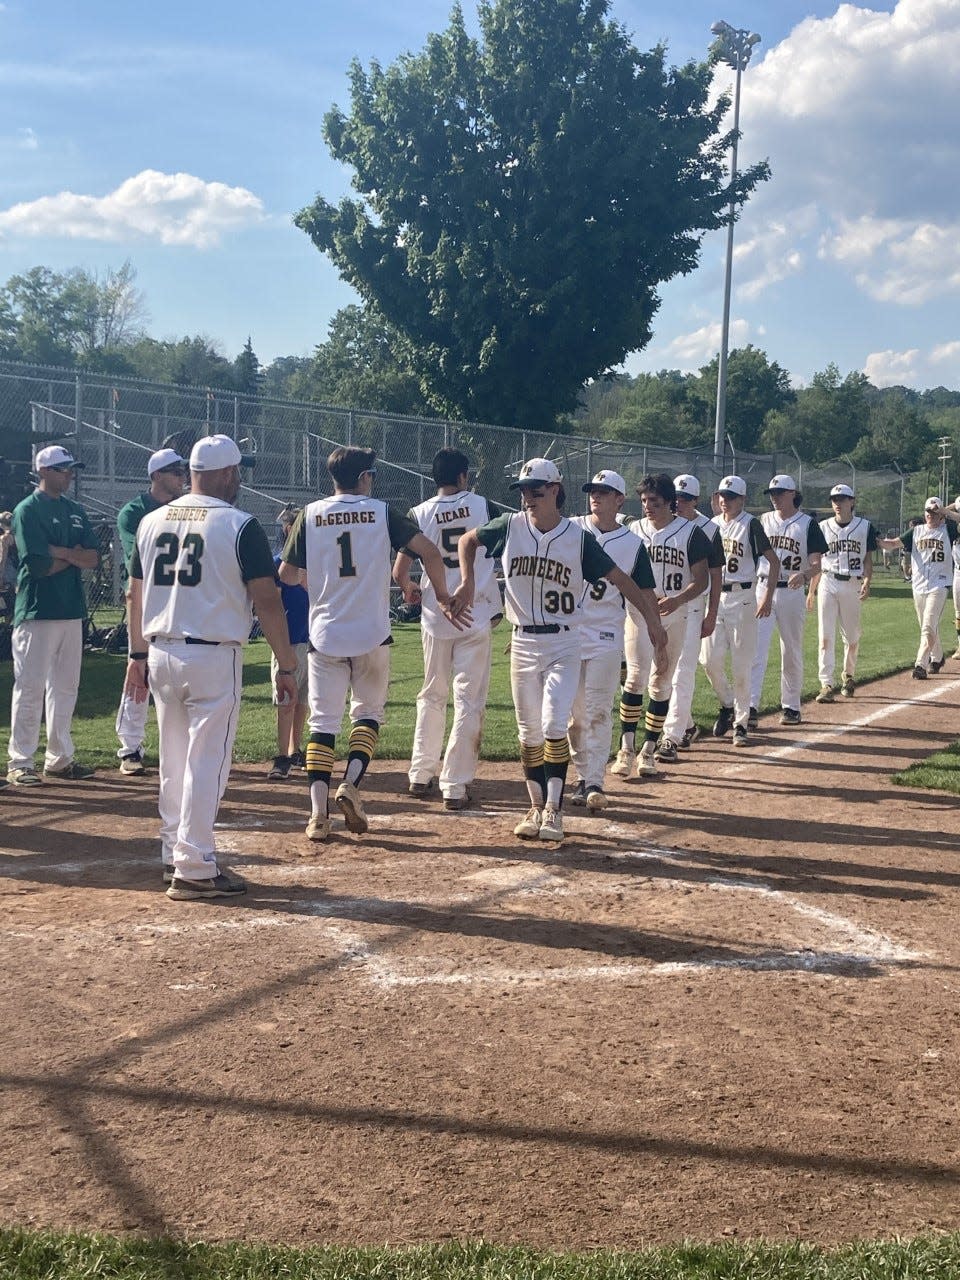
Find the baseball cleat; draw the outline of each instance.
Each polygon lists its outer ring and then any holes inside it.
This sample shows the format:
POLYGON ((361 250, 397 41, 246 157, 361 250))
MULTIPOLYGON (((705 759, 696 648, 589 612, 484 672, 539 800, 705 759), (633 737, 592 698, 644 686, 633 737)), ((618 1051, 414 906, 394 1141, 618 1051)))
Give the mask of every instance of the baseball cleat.
POLYGON ((757 707, 750 707, 748 716, 747 725, 748 730, 755 730, 759 728, 759 713, 757 707))
POLYGON ((514 834, 522 839, 538 839, 542 820, 540 810, 533 805, 523 819, 514 827, 514 834))
POLYGON ((586 800, 586 808, 592 812, 598 812, 604 809, 608 803, 608 798, 601 788, 592 785, 587 791, 586 800))
POLYGON ((579 807, 584 807, 587 802, 586 783, 581 779, 570 794, 569 803, 574 806, 579 807))
POLYGON ((247 892, 247 883, 240 877, 221 872, 214 878, 197 881, 183 879, 175 874, 165 895, 174 900, 185 901, 237 896, 247 892))
POLYGON ((119 765, 119 772, 125 776, 140 776, 144 775, 145 771, 142 751, 138 750, 120 758, 119 765))
POLYGON ((939 660, 931 660, 930 667, 932 673, 937 674, 941 671, 946 660, 945 656, 943 654, 939 660))
POLYGON ((32 767, 21 767, 19 768, 10 768, 7 773, 6 777, 8 783, 17 786, 35 786, 41 784, 41 780, 36 770, 32 767))
POLYGON ((163 863, 162 866, 162 882, 167 885, 171 885, 175 877, 175 870, 173 864, 163 863))
POLYGON ((701 735, 700 727, 695 724, 684 731, 679 746, 681 750, 689 750, 692 744, 698 740, 701 735))
POLYGON ((415 798, 424 798, 428 796, 432 789, 433 785, 432 777, 428 782, 417 782, 411 781, 408 787, 408 795, 415 798))
POLYGON ((713 727, 713 736, 717 738, 722 738, 726 736, 733 724, 734 716, 734 707, 729 707, 721 706, 719 713, 713 727))
POLYGON ((854 696, 855 686, 854 679, 850 676, 844 676, 841 687, 841 694, 845 697, 850 697, 854 696))
POLYGON ((658 772, 654 754, 654 746, 651 742, 644 745, 637 760, 637 776, 657 776, 658 772))
POLYGON ((742 725, 735 725, 733 732, 732 743, 734 747, 745 747, 748 743, 748 736, 746 728, 742 725))
POLYGON ((95 769, 83 766, 74 761, 60 769, 53 769, 45 768, 43 774, 44 780, 57 781, 74 781, 88 779, 94 775, 95 769))
POLYGON ((635 768, 636 762, 636 753, 626 748, 620 748, 617 754, 616 759, 609 771, 614 775, 622 777, 629 777, 635 768))
POLYGON ((280 755, 274 758, 273 764, 266 777, 272 780, 278 780, 288 778, 292 764, 291 758, 285 755, 280 755))
POLYGON ((543 810, 541 822, 538 833, 538 838, 542 840, 561 841, 564 837, 561 811, 548 804, 543 810))
POLYGON ((452 796, 443 798, 443 809, 448 812, 454 812, 461 811, 469 807, 471 800, 471 795, 468 790, 461 796, 452 796))
POLYGON ((306 770, 306 765, 305 756, 303 750, 296 750, 291 754, 290 759, 291 767, 306 770))
POLYGON ((658 745, 654 753, 655 759, 663 763, 676 763, 678 760, 678 748, 676 743, 670 739, 662 739, 658 745))
POLYGON ((913 669, 913 679, 918 680, 927 680, 927 671, 922 665, 916 665, 913 669))
POLYGON ((362 834, 368 831, 369 824, 358 790, 354 784, 347 782, 343 782, 336 792, 335 801, 343 813, 345 822, 348 830, 355 834, 362 834))
POLYGON ((796 725, 800 724, 802 719, 800 711, 795 709, 785 707, 781 710, 780 725, 796 725))
POLYGON ((328 815, 313 814, 309 820, 305 830, 306 837, 313 841, 322 841, 326 839, 330 833, 331 825, 330 819, 328 815))
POLYGON ((821 704, 834 702, 835 698, 835 691, 831 685, 824 684, 816 697, 816 702, 821 704))

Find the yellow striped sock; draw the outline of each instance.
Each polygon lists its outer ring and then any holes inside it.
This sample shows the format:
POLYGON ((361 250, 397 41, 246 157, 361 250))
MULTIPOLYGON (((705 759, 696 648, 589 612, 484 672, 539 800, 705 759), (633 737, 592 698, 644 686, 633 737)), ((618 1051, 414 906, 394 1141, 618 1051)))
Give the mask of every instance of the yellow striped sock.
POLYGON ((547 739, 544 745, 543 758, 544 763, 548 765, 559 765, 568 763, 570 758, 568 738, 564 737, 560 739, 547 739))

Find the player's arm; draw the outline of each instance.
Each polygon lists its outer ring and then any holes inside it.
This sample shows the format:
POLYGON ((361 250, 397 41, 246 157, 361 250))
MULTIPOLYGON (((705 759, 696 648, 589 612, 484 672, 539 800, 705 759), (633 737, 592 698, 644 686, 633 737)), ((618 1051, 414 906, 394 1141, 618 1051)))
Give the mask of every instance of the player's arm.
POLYGON ((289 628, 279 589, 272 575, 268 577, 251 578, 246 583, 247 592, 256 614, 262 632, 277 660, 278 666, 276 685, 280 705, 288 705, 296 700, 297 694, 296 672, 297 668, 297 658, 289 639, 289 628))
POLYGON ((877 545, 883 550, 893 551, 896 550, 905 550, 904 543, 901 536, 890 538, 886 538, 882 537, 877 539, 877 545))
POLYGON ((859 600, 865 600, 869 593, 871 586, 874 564, 874 550, 878 547, 879 542, 875 528, 870 524, 868 530, 863 566, 863 577, 859 592, 859 600))
POLYGON ((503 555, 510 523, 511 513, 497 517, 478 527, 463 534, 458 541, 458 554, 461 576, 461 582, 453 595, 463 597, 468 608, 472 606, 475 594, 475 565, 478 554, 481 550, 486 557, 494 559, 503 555))
POLYGON ((471 620, 470 609, 463 596, 449 593, 446 580, 446 570, 441 553, 435 544, 420 531, 412 538, 408 539, 407 546, 410 552, 419 558, 435 592, 438 605, 445 616, 457 630, 463 630, 470 626, 471 620))
POLYGON ((659 603, 660 616, 665 616, 697 598, 706 590, 708 579, 708 558, 709 546, 706 538, 698 528, 692 532, 688 545, 688 553, 692 578, 691 583, 676 595, 662 598, 659 603))
POLYGON ((135 545, 129 569, 127 597, 128 661, 123 692, 135 702, 144 702, 148 696, 147 683, 147 665, 148 643, 143 633, 143 573, 138 552, 135 545))
POLYGON ((301 511, 295 521, 281 555, 281 561, 276 574, 283 584, 289 586, 307 586, 304 511, 301 511))
POLYGON ((47 574, 52 575, 69 567, 75 567, 82 570, 96 568, 99 563, 100 557, 97 549, 79 546, 75 547, 49 545, 49 554, 53 562, 47 574))
POLYGON ((756 611, 757 618, 770 616, 774 596, 780 576, 780 561, 772 547, 761 522, 754 517, 751 521, 750 530, 750 543, 755 562, 762 558, 767 561, 767 579, 765 591, 756 611))
POLYGON ((392 575, 394 581, 401 589, 405 603, 410 604, 418 604, 421 600, 421 589, 419 584, 413 580, 410 574, 410 568, 414 559, 406 549, 401 549, 397 554, 393 564, 392 575))
POLYGON ((654 589, 650 587, 639 587, 629 575, 615 565, 608 572, 602 575, 618 589, 627 601, 637 609, 643 618, 651 641, 660 659, 666 647, 667 637, 660 619, 660 605, 654 589))

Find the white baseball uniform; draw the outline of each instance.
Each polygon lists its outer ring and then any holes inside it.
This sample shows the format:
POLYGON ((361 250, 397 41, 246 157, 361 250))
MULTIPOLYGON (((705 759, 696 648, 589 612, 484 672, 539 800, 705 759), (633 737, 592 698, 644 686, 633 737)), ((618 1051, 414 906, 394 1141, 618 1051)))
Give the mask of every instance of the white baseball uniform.
MULTIPOLYGON (((474 575, 476 586, 471 627, 458 632, 437 605, 435 590, 426 575, 421 580, 421 636, 424 664, 424 682, 417 699, 417 715, 409 773, 410 782, 427 784, 439 773, 440 790, 445 799, 460 799, 475 776, 490 678, 493 618, 503 612, 492 559, 479 558, 474 575), (451 681, 455 711, 445 754, 443 744, 451 681)), ((412 508, 408 516, 440 550, 443 558, 448 591, 451 595, 460 582, 458 540, 466 532, 490 521, 488 500, 468 490, 450 495, 438 495, 412 508)))
MULTIPOLYGON (((578 779, 587 785, 601 788, 611 746, 613 705, 619 681, 624 642, 626 603, 621 592, 604 577, 595 583, 586 586, 582 598, 581 647, 579 680, 568 730, 571 753, 578 779)), ((571 522, 589 532, 615 564, 641 587, 652 588, 654 583, 642 538, 619 523, 612 531, 601 532, 590 515, 571 517, 571 522)))
MULTIPOLYGON (((115 726, 120 745, 117 754, 120 759, 143 751, 150 700, 149 694, 143 701, 136 701, 124 685, 118 709, 115 726)), ((156 509, 161 505, 148 491, 140 494, 121 508, 117 518, 118 532, 128 574, 139 524, 147 513, 156 509)))
MULTIPOLYGON (((701 595, 688 604, 685 634, 680 655, 674 672, 669 707, 663 728, 663 738, 679 744, 687 728, 692 724, 691 711, 695 688, 696 672, 701 650, 701 630, 710 593, 709 576, 708 585, 701 595)), ((709 544, 708 570, 722 567, 726 561, 716 521, 698 512, 693 520, 702 531, 709 544)))
POLYGON ((148 679, 157 709, 160 751, 160 811, 163 860, 184 880, 204 880, 218 876, 213 825, 228 778, 239 712, 242 675, 242 651, 252 626, 252 609, 245 583, 274 576, 273 558, 265 532, 254 517, 217 498, 190 493, 150 513, 140 520, 130 574, 143 580, 143 633, 149 644, 148 679))
POLYGON ((957 652, 960 653, 960 538, 955 538, 952 548, 953 571, 952 590, 955 613, 956 628, 958 639, 958 645, 957 652))
POLYGON ((757 629, 755 584, 758 560, 770 547, 769 539, 759 520, 742 509, 738 515, 728 520, 721 514, 715 519, 724 549, 725 559, 717 623, 714 633, 702 642, 702 661, 708 678, 723 707, 734 709, 734 725, 746 729, 750 706, 750 678, 757 644, 757 629), (726 672, 726 659, 729 654, 732 682, 726 672))
POLYGON ((820 526, 827 545, 821 561, 822 572, 818 592, 819 676, 821 686, 832 686, 836 661, 835 652, 836 632, 838 621, 843 641, 843 676, 854 679, 861 632, 862 603, 859 594, 867 559, 877 547, 877 532, 867 519, 855 515, 843 526, 833 516, 821 521, 820 526))
MULTIPOLYGON (((811 572, 810 555, 827 551, 826 543, 819 525, 809 514, 796 511, 784 519, 774 509, 761 515, 761 523, 780 562, 780 572, 770 615, 757 619, 757 648, 751 674, 750 706, 759 708, 774 628, 779 631, 781 660, 781 707, 800 711, 803 680, 803 631, 807 614, 804 582, 792 589, 787 584, 792 574, 802 573, 808 577, 811 572)), ((767 591, 768 580, 764 565, 758 576, 756 597, 758 605, 767 591)))
POLYGON ((916 660, 916 666, 928 669, 931 663, 940 663, 944 657, 939 633, 940 622, 953 575, 953 550, 957 539, 956 526, 944 520, 937 528, 931 528, 924 524, 908 530, 901 535, 904 548, 911 556, 911 584, 915 609, 920 627, 920 643, 916 660))

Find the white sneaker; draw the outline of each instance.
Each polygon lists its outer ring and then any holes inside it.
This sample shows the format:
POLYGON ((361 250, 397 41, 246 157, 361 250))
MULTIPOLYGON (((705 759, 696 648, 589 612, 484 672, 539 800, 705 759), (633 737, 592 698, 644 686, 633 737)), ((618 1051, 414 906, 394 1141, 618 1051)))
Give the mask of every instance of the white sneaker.
POLYGON ((602 789, 596 788, 587 792, 586 799, 586 805, 587 809, 593 812, 597 812, 605 808, 608 803, 608 798, 602 789))
POLYGON ((343 782, 338 789, 335 796, 335 802, 343 813, 346 826, 353 834, 364 834, 369 828, 369 823, 358 790, 354 784, 347 782, 343 782))
POLYGON ((561 841, 564 837, 561 812, 548 804, 543 811, 538 836, 541 840, 561 841))
POLYGON ((617 754, 616 760, 610 768, 610 771, 613 775, 623 777, 629 777, 635 768, 636 760, 636 753, 626 748, 621 748, 617 754))
POLYGON ((652 743, 644 746, 637 760, 637 776, 658 776, 658 771, 654 754, 655 748, 652 743))
POLYGON ((305 833, 308 839, 315 841, 324 841, 329 835, 331 827, 329 816, 323 815, 312 815, 305 829, 305 833))
POLYGON ((537 839, 541 828, 541 811, 534 805, 514 829, 514 834, 522 839, 537 839))

